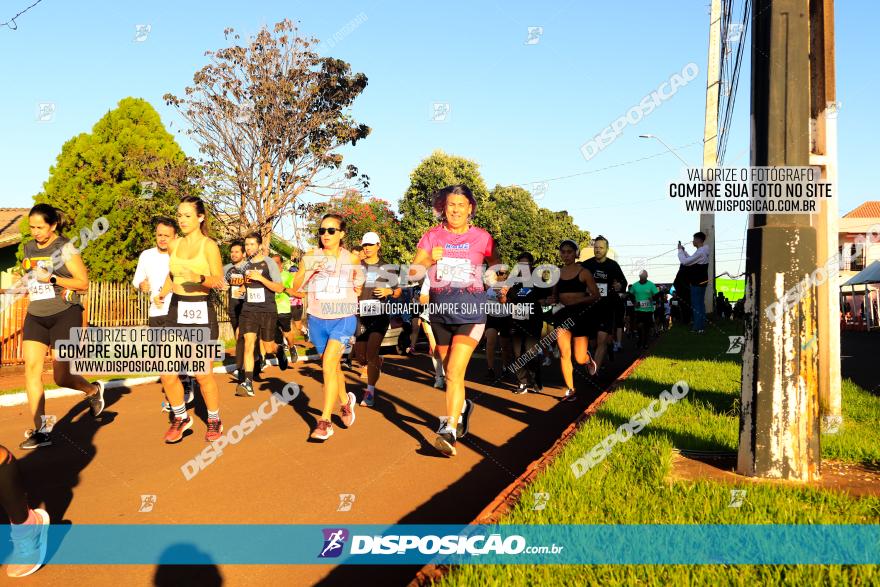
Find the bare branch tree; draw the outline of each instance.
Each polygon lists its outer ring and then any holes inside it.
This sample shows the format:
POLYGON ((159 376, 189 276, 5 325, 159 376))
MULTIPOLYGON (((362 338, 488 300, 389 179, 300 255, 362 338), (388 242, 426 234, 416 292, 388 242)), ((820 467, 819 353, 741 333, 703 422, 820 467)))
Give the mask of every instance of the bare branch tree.
MULTIPOLYGON (((264 28, 244 46, 236 45, 206 54, 212 61, 194 75, 192 86, 186 88, 183 98, 168 93, 164 97, 167 104, 175 106, 192 127, 187 132, 197 144, 202 155, 204 195, 214 208, 216 219, 223 224, 227 236, 257 230, 267 244, 273 229, 285 214, 294 213, 297 198, 306 191, 324 195, 341 190, 346 182, 356 181, 365 186, 369 180, 352 165, 344 167, 339 148, 367 137, 371 129, 353 119, 349 108, 368 83, 363 73, 352 73, 349 63, 330 57, 323 57, 311 50, 318 39, 298 37, 296 26, 288 19, 276 24, 272 32, 264 28)), ((223 31, 227 39, 235 32, 230 28, 223 31)))

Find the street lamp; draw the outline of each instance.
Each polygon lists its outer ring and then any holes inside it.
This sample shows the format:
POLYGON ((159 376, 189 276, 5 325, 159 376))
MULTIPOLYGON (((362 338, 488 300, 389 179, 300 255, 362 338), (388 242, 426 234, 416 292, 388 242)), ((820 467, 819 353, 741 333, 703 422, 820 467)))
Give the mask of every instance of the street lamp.
POLYGON ((644 134, 639 136, 639 138, 650 139, 655 139, 659 141, 666 149, 684 163, 686 167, 690 167, 690 164, 681 157, 677 152, 658 136, 651 134, 644 134))

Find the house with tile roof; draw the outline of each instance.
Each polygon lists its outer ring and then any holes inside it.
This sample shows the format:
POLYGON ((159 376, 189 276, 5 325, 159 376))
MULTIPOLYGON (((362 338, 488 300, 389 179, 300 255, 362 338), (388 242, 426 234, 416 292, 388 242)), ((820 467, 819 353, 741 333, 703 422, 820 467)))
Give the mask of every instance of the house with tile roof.
POLYGON ((864 238, 873 226, 880 227, 880 201, 867 201, 843 216, 839 222, 839 245, 841 252, 845 253, 844 247, 849 247, 851 252, 855 253, 848 256, 844 254, 845 262, 841 272, 841 284, 876 260, 880 260, 880 242, 865 243, 860 252, 855 244, 859 237, 864 238))
POLYGON ((29 208, 0 208, 0 289, 6 289, 11 287, 14 280, 10 270, 16 266, 16 253, 21 240, 21 234, 19 228, 20 223, 28 212, 29 208))

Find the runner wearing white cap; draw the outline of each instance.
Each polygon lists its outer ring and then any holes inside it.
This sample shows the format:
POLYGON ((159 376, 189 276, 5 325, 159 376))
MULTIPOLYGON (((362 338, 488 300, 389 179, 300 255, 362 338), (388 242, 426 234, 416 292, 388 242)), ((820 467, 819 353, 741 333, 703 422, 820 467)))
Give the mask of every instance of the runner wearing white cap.
POLYGON ((403 291, 398 287, 391 288, 389 280, 381 275, 379 269, 386 263, 379 257, 380 237, 376 232, 368 232, 361 237, 364 257, 360 264, 364 267, 366 280, 359 296, 358 308, 359 320, 356 335, 354 354, 359 357, 366 355, 367 373, 367 388, 360 404, 369 407, 373 405, 375 396, 375 387, 381 371, 382 359, 379 354, 381 343, 388 329, 390 318, 386 302, 390 299, 398 299, 403 291))

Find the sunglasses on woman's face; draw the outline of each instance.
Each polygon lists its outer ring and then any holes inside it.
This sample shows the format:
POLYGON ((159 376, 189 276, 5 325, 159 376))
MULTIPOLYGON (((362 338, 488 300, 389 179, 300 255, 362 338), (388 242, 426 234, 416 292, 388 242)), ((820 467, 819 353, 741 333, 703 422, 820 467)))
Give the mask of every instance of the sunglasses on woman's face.
POLYGON ((323 236, 326 232, 327 233, 331 235, 335 235, 337 231, 341 230, 339 229, 334 227, 324 228, 322 227, 318 229, 318 234, 323 236))

